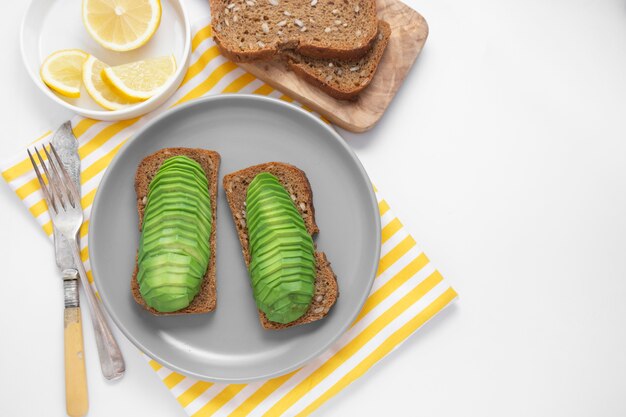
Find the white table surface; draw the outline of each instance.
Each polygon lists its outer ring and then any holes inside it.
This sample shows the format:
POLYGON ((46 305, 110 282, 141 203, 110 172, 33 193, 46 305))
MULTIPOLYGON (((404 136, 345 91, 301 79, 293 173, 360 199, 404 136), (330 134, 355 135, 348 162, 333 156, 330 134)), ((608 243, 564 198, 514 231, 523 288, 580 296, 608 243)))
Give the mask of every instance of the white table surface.
MULTIPOLYGON (((625 416, 624 376, 626 372, 626 159, 626 6, 622 0, 536 0, 516 1, 408 0, 430 23, 430 37, 418 61, 380 124, 367 134, 344 134, 393 209, 461 296, 454 306, 432 321, 366 375, 321 408, 315 415, 508 416, 625 416)), ((0 185, 0 258, 3 264, 0 310, 0 416, 64 416, 62 341, 62 294, 50 244, 3 181, 0 185)), ((71 117, 36 90, 22 67, 18 44, 19 24, 28 1, 4 1, 0 4, 2 137, 0 141, 0 158, 16 153, 35 137, 71 117)), ((120 382, 108 383, 100 376, 91 327, 84 313, 91 416, 184 416, 183 412, 134 347, 117 333, 127 360, 127 375, 120 382)), ((205 0, 187 0, 192 12, 206 9, 205 0)))

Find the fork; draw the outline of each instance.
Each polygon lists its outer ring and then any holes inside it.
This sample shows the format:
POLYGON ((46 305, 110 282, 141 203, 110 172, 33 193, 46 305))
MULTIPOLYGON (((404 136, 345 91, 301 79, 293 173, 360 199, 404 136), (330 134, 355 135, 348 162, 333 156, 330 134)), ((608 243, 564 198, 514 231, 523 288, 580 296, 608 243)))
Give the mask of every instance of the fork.
POLYGON ((83 213, 78 191, 64 167, 53 145, 49 144, 51 152, 42 146, 44 152, 49 162, 47 167, 38 149, 34 146, 34 151, 48 180, 48 185, 44 180, 30 150, 27 151, 48 206, 51 219, 54 226, 67 240, 72 250, 72 255, 79 273, 80 279, 88 301, 91 319, 94 330, 102 372, 105 378, 111 380, 121 378, 125 371, 125 363, 120 349, 110 329, 98 298, 96 297, 88 280, 86 271, 82 262, 77 236, 83 221, 83 213))

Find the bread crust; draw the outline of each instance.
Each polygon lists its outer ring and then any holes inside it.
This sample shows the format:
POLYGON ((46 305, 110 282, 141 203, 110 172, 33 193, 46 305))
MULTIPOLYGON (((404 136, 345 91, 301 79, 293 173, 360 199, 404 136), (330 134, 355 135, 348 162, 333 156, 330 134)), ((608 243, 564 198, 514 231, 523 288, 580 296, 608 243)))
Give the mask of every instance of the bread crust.
MULTIPOLYGON (((293 165, 277 162, 271 162, 253 166, 226 175, 223 180, 223 185, 234 222, 236 226, 244 260, 249 267, 250 257, 247 226, 245 220, 245 203, 248 185, 260 172, 268 172, 274 175, 289 192, 296 207, 303 218, 307 231, 312 237, 320 231, 315 221, 315 212, 311 187, 305 173, 293 165)), ((262 311, 258 309, 259 319, 263 328, 273 330, 282 329, 312 322, 322 319, 327 315, 339 296, 339 292, 336 277, 326 256, 323 252, 315 252, 316 270, 315 290, 312 302, 306 313, 298 319, 290 323, 284 324, 270 321, 262 311)))
MULTIPOLYGON (((365 81, 356 86, 352 83, 347 82, 343 85, 339 86, 326 81, 323 74, 317 73, 311 66, 307 64, 307 58, 298 56, 291 53, 285 54, 285 59, 289 68, 295 73, 309 83, 319 88, 326 93, 335 98, 342 100, 355 100, 363 90, 369 86, 376 72, 376 70, 385 51, 391 34, 391 29, 388 23, 383 21, 379 21, 379 29, 377 37, 368 54, 360 59, 352 60, 340 60, 339 63, 344 67, 350 67, 358 64, 367 65, 373 69, 365 81)), ((326 61, 338 63, 336 60, 319 60, 317 64, 324 64, 326 61)))
POLYGON ((139 219, 139 229, 141 233, 145 206, 144 197, 148 196, 149 185, 157 171, 165 160, 175 156, 181 155, 189 157, 199 163, 204 171, 208 181, 208 188, 212 212, 212 225, 209 243, 211 254, 208 267, 199 291, 188 307, 174 312, 160 312, 148 306, 140 293, 137 278, 138 269, 137 258, 131 281, 131 291, 134 299, 140 306, 157 316, 206 313, 215 310, 217 301, 216 284, 216 244, 218 173, 221 159, 217 152, 208 150, 180 147, 182 148, 164 148, 144 158, 140 163, 137 169, 135 179, 135 188, 137 199, 137 208, 139 219))

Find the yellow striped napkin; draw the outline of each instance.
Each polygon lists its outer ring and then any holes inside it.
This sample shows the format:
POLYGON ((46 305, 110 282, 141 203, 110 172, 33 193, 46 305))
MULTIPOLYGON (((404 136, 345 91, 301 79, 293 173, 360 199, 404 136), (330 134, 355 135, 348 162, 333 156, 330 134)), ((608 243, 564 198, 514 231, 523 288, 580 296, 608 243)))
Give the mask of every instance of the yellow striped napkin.
MULTIPOLYGON (((303 416, 309 414, 360 376, 457 297, 456 293, 441 276, 392 212, 377 190, 382 226, 382 250, 378 273, 371 293, 362 311, 348 331, 327 351, 305 366, 287 375, 251 384, 216 384, 186 377, 170 370, 146 357, 150 365, 187 413, 193 417, 220 416, 303 416)), ((134 132, 148 121, 171 106, 209 94, 230 93, 252 93, 273 96, 287 101, 291 100, 222 57, 211 38, 209 17, 194 25, 193 52, 190 66, 182 85, 166 105, 148 115, 132 120, 116 122, 103 122, 77 117, 72 120, 73 130, 79 141, 79 152, 82 163, 81 180, 85 221, 81 231, 82 257, 93 285, 88 256, 88 232, 91 207, 98 185, 106 168, 119 149, 134 132)), ((52 235, 52 225, 36 178, 24 151, 0 166, 3 177, 43 228, 46 234, 52 235)), ((51 137, 51 132, 47 132, 34 143, 46 143, 51 137)))

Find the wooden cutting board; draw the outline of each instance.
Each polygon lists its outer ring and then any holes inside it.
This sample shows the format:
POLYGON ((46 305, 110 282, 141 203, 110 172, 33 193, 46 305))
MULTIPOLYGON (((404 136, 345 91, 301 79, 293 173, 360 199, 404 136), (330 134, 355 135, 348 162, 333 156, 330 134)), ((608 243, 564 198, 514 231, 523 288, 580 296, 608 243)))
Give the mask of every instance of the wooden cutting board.
POLYGON ((321 114, 336 125, 353 132, 362 132, 371 129, 382 116, 395 95, 426 41, 428 34, 428 25, 424 18, 417 12, 398 0, 377 0, 378 17, 390 24, 392 32, 388 45, 377 71, 371 83, 359 96, 356 101, 346 101, 334 99, 315 87, 302 80, 291 71, 287 71, 283 63, 243 63, 238 65, 270 85, 321 114))

